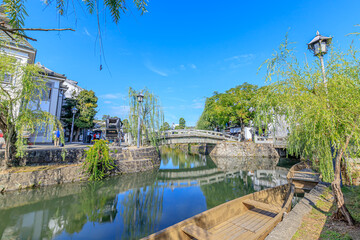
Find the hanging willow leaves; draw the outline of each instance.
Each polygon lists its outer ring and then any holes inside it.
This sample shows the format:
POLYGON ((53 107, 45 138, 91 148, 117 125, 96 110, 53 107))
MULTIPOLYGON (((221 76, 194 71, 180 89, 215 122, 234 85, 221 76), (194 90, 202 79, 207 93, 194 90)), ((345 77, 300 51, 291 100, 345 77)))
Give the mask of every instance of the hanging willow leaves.
POLYGON ((98 181, 102 179, 108 175, 110 170, 114 168, 114 164, 113 159, 111 159, 109 152, 108 142, 104 140, 95 140, 93 145, 90 149, 86 151, 86 156, 85 160, 83 164, 83 168, 85 171, 89 176, 89 180, 94 181, 98 181))
MULTIPOLYGON (((142 104, 141 115, 141 135, 140 140, 144 136, 147 141, 154 146, 158 146, 160 134, 160 129, 164 122, 164 115, 158 97, 156 96, 147 89, 145 89, 141 92, 144 96, 142 104)), ((129 104, 130 108, 129 115, 129 128, 131 133, 133 137, 137 140, 138 132, 138 122, 139 104, 137 98, 138 92, 131 88, 129 88, 129 104)))
POLYGON ((40 107, 43 97, 48 91, 45 80, 46 76, 42 69, 33 64, 26 64, 22 63, 14 57, 8 55, 0 52, 0 129, 3 133, 5 138, 5 168, 14 164, 15 157, 22 157, 24 153, 26 137, 36 132, 43 132, 45 136, 55 129, 59 129, 61 133, 61 142, 64 143, 62 124, 55 116, 46 111, 43 111, 40 107))
POLYGON ((327 57, 328 61, 326 66, 328 83, 324 84, 322 76, 320 61, 316 60, 311 64, 299 62, 286 38, 286 40, 265 64, 267 71, 266 79, 271 83, 262 89, 257 96, 258 104, 256 108, 256 122, 260 125, 267 125, 277 120, 279 116, 283 116, 289 125, 289 133, 287 144, 287 150, 289 154, 293 154, 312 161, 314 166, 318 168, 324 181, 331 182, 338 208, 336 216, 341 216, 351 225, 353 221, 345 206, 340 186, 340 165, 341 161, 347 162, 350 158, 357 157, 360 144, 360 129, 359 125, 360 109, 360 67, 359 52, 351 46, 348 51, 343 52, 332 49, 327 57))

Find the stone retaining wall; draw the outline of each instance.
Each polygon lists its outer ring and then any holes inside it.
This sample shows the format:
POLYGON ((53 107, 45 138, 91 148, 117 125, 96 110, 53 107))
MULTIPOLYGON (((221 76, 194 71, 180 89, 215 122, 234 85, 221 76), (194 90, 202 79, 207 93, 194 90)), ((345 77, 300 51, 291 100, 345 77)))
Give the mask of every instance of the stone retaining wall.
POLYGON ((275 148, 274 148, 272 144, 258 144, 251 142, 222 142, 218 144, 217 144, 213 150, 210 153, 211 156, 235 157, 260 157, 275 158, 279 158, 279 155, 275 148))
POLYGON ((178 144, 162 145, 165 147, 169 147, 173 149, 179 149, 184 152, 194 154, 199 154, 208 155, 212 150, 215 146, 215 144, 196 143, 191 143, 193 144, 178 144))
MULTIPOLYGON (((84 174, 81 168, 81 163, 76 164, 56 165, 44 170, 39 169, 39 170, 24 172, 27 170, 20 172, 4 173, 0 174, 0 192, 4 191, 8 191, 26 188, 51 185, 84 180, 87 178, 84 174)), ((161 161, 159 154, 155 147, 147 147, 138 149, 136 148, 122 148, 119 147, 110 149, 110 156, 114 159, 115 167, 111 174, 112 175, 127 173, 141 172, 159 168, 161 161)), ((78 162, 83 159, 74 160, 74 162, 78 162)))
MULTIPOLYGON (((84 150, 88 148, 85 145, 84 147, 68 148, 59 148, 37 149, 26 149, 24 152, 24 156, 15 160, 18 165, 23 166, 45 165, 52 164, 72 164, 81 162, 83 159, 85 154, 84 150)), ((0 155, 0 159, 5 159, 5 152, 1 150, 0 155)))

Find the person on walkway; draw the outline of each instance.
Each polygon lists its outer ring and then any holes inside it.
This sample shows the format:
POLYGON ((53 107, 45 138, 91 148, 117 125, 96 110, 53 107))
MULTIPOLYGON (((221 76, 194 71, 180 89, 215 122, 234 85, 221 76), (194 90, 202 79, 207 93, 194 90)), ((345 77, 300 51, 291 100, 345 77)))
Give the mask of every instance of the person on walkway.
POLYGON ((5 140, 2 132, 0 130, 0 149, 2 149, 2 146, 5 145, 5 140))
POLYGON ((55 136, 54 141, 54 146, 57 147, 59 146, 60 138, 60 133, 59 129, 57 129, 54 134, 54 138, 55 136))

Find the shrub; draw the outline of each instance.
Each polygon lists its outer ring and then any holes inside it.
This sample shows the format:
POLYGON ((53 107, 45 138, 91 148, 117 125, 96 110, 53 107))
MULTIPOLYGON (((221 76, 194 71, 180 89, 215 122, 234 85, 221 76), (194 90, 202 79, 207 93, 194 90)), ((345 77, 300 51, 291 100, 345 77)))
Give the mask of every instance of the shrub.
POLYGON ((95 140, 93 145, 90 149, 86 151, 86 156, 85 161, 83 164, 83 168, 88 175, 89 173, 89 180, 93 181, 97 181, 102 179, 107 176, 110 170, 114 168, 114 164, 113 159, 110 158, 109 151, 108 142, 104 140, 95 140))

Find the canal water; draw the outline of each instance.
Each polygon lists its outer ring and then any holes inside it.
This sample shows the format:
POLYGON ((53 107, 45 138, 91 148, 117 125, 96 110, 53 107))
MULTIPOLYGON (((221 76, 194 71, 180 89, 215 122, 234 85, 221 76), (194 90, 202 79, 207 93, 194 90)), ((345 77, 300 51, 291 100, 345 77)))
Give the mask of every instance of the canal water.
POLYGON ((11 192, 0 196, 0 239, 136 239, 146 236, 206 210, 228 201, 259 190, 287 183, 286 176, 288 169, 296 162, 288 159, 277 160, 264 158, 211 158, 207 156, 186 154, 175 150, 165 149, 162 153, 161 165, 159 170, 135 174, 126 174, 121 176, 113 177, 97 183, 73 183, 18 192, 11 192))

